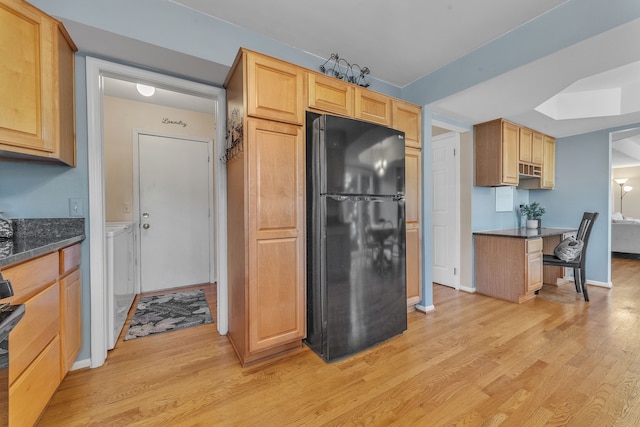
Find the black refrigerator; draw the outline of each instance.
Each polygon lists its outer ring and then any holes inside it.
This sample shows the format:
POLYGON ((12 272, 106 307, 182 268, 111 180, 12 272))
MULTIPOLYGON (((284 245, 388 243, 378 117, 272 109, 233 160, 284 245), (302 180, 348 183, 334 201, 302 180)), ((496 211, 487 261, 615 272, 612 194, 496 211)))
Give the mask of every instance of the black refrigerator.
POLYGON ((346 118, 309 112, 306 119, 307 183, 307 332, 305 343, 327 362, 344 358, 402 333, 407 327, 405 235, 405 148, 403 132, 374 124, 346 118))

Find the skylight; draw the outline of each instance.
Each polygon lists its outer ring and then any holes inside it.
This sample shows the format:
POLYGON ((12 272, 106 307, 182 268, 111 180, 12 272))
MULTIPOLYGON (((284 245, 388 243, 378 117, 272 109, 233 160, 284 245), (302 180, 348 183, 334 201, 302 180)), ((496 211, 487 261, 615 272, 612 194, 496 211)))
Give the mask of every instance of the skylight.
POLYGON ((550 117, 555 120, 580 119, 598 117, 617 116, 640 111, 640 61, 597 74, 577 81, 562 91, 538 106, 535 110, 550 117))

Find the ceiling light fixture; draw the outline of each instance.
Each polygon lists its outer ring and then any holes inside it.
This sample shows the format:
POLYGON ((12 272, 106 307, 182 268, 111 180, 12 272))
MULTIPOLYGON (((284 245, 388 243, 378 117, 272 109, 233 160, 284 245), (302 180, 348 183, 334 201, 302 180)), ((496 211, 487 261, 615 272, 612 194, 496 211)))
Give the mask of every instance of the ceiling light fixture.
POLYGON ((155 92, 155 88, 152 86, 137 83, 136 86, 137 91, 142 95, 148 97, 152 96, 155 92))

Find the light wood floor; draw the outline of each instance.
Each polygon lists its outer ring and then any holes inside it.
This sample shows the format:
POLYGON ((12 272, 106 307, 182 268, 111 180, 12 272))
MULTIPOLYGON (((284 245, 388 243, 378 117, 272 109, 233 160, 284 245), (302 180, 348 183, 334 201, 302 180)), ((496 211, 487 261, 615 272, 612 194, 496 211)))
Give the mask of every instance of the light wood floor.
POLYGON ((194 425, 211 426, 357 425, 574 426, 639 426, 640 418, 640 260, 613 259, 613 290, 590 286, 591 303, 585 303, 570 284, 557 289, 544 288, 536 299, 519 305, 438 286, 434 289, 435 312, 409 314, 409 329, 403 335, 339 363, 327 364, 305 347, 286 357, 241 369, 227 338, 218 335, 213 324, 122 342, 109 355, 106 365, 97 369, 72 372, 64 380, 41 419, 40 426, 194 425))

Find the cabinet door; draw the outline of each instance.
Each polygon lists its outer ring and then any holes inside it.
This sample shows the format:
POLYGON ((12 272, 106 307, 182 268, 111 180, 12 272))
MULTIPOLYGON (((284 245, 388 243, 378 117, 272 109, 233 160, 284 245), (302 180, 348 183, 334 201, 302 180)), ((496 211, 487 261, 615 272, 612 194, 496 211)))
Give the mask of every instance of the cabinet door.
POLYGON ((405 134, 405 146, 417 148, 421 148, 421 124, 422 120, 421 107, 411 104, 394 100, 393 103, 393 128, 403 131, 405 134))
POLYGON ((555 139, 544 134, 543 139, 543 152, 542 175, 542 183, 541 187, 545 189, 553 189, 555 185, 555 139))
POLYGON ((303 338, 306 330, 305 273, 305 207, 304 203, 305 151, 302 127, 260 120, 250 119, 246 121, 248 128, 249 232, 249 277, 248 302, 249 352, 265 350, 303 338))
POLYGON ((61 328, 60 332, 61 340, 61 362, 62 364, 61 377, 62 379, 71 368, 77 357, 81 349, 82 343, 82 330, 81 326, 82 322, 81 303, 81 271, 77 269, 62 279, 60 281, 60 294, 61 328))
POLYGON ((518 126, 508 122, 503 122, 502 127, 502 138, 502 184, 505 185, 517 185, 519 182, 518 155, 519 147, 519 128, 518 126))
POLYGON ((60 384, 60 341, 57 334, 42 350, 24 372, 9 388, 9 426, 34 426, 53 395, 60 384))
POLYGON ((247 52, 247 114, 251 116, 270 119, 283 122, 298 124, 303 124, 304 118, 304 87, 303 72, 299 67, 265 56, 252 52, 247 52))
POLYGON ((311 108, 337 114, 348 117, 354 117, 354 86, 338 79, 312 73, 308 73, 308 106, 311 108))
POLYGON ((355 112, 356 118, 371 122, 378 123, 390 127, 392 126, 392 99, 388 96, 371 91, 360 87, 356 87, 355 112))
POLYGON ((414 305, 422 300, 422 294, 421 267, 422 263, 421 248, 421 223, 420 219, 421 193, 421 182, 420 178, 421 164, 421 151, 413 148, 407 148, 405 152, 405 202, 406 224, 406 261, 407 301, 408 305, 414 305))
POLYGON ((53 63, 53 47, 54 26, 48 18, 23 2, 0 0, 0 49, 3 65, 0 69, 0 150, 14 151, 32 154, 37 153, 47 157, 54 149, 54 135, 50 126, 54 121, 54 100, 52 91, 55 86, 52 70, 46 66, 53 63))
MULTIPOLYGON (((9 384, 12 384, 33 361, 46 345, 59 333, 60 325, 60 300, 59 285, 57 281, 52 285, 47 287, 31 298, 24 302, 25 306, 25 315, 10 334, 9 373, 9 384)), ((58 382, 59 380, 59 354, 58 356, 58 382)))
POLYGON ((543 165, 543 135, 537 132, 533 132, 532 139, 532 163, 536 165, 543 165))
POLYGON ((543 246, 542 239, 534 239, 526 241, 528 249, 527 252, 527 276, 525 279, 525 286, 524 293, 528 294, 542 288, 543 282, 543 253, 542 248, 543 246))
POLYGON ((532 139, 533 133, 530 129, 526 128, 519 128, 519 161, 526 163, 532 163, 532 139))

